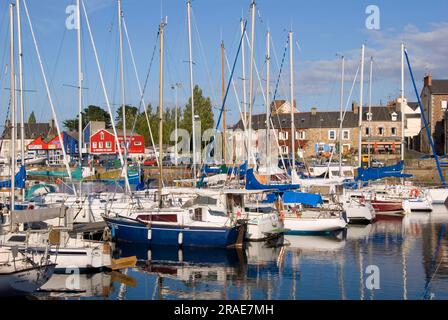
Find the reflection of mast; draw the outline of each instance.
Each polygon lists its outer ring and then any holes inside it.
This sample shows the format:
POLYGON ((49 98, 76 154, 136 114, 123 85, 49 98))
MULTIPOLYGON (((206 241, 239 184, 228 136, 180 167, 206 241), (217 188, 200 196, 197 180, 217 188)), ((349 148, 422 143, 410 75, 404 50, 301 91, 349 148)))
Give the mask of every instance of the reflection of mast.
POLYGON ((360 300, 364 300, 364 289, 365 291, 364 284, 364 271, 363 273, 364 268, 363 261, 363 257, 362 252, 360 247, 359 250, 359 262, 360 280, 360 300))

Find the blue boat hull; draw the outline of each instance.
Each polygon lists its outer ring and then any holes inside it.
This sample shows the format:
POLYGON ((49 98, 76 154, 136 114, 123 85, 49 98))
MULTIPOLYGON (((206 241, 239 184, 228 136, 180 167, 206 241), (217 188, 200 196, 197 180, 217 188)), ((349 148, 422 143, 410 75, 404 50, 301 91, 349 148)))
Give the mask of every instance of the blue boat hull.
POLYGON ((150 228, 145 224, 138 221, 119 217, 120 218, 104 218, 111 231, 113 239, 118 242, 124 242, 154 245, 196 247, 216 247, 225 248, 236 244, 238 240, 238 236, 243 226, 225 227, 184 227, 177 225, 170 226, 153 223, 150 228))

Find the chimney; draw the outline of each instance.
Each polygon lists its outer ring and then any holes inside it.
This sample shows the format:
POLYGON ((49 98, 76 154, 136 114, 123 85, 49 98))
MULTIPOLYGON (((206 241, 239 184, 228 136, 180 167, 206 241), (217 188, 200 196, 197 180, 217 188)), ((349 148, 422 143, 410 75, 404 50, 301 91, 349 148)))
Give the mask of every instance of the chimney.
POLYGON ((353 101, 352 104, 352 110, 354 114, 358 114, 358 105, 356 101, 353 101))
POLYGON ((431 73, 427 74, 424 78, 424 86, 431 87, 432 85, 432 74, 431 73))
POLYGON ((316 107, 312 107, 311 109, 311 113, 312 115, 316 115, 317 113, 317 108, 316 107))

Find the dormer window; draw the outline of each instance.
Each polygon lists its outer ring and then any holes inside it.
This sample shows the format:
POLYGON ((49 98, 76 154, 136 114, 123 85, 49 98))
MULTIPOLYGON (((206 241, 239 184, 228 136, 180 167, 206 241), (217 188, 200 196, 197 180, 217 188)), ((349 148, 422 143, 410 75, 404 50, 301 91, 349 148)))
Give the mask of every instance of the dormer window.
POLYGON ((366 113, 367 121, 372 121, 372 114, 373 113, 370 112, 366 113))
POLYGON ((398 114, 394 112, 394 113, 391 114, 392 121, 397 121, 398 114))

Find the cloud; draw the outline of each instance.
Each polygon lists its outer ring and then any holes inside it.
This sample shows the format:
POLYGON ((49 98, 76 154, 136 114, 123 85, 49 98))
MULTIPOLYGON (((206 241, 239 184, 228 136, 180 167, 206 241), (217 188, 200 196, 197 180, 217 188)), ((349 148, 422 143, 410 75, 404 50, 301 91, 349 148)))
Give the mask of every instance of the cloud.
MULTIPOLYGON (((368 81, 368 61, 372 55, 376 64, 381 69, 377 71, 377 81, 384 83, 394 83, 394 88, 399 88, 401 61, 400 46, 403 41, 407 48, 416 81, 421 85, 421 79, 427 73, 431 72, 435 78, 443 78, 448 77, 448 65, 445 60, 448 55, 448 23, 431 23, 428 31, 423 31, 411 24, 407 25, 399 32, 391 30, 383 31, 369 31, 367 35, 365 77, 368 81)), ((330 59, 314 61, 305 61, 299 66, 300 70, 297 74, 298 84, 298 91, 301 95, 310 96, 329 94, 331 89, 340 79, 340 58, 335 56, 330 59)), ((346 87, 350 87, 360 59, 360 48, 353 48, 342 53, 346 56, 346 87)))

